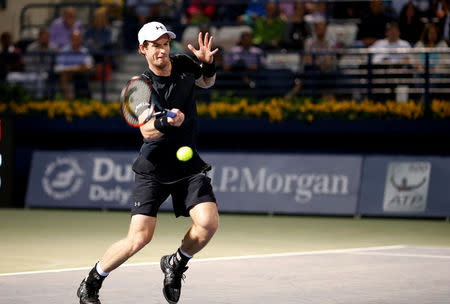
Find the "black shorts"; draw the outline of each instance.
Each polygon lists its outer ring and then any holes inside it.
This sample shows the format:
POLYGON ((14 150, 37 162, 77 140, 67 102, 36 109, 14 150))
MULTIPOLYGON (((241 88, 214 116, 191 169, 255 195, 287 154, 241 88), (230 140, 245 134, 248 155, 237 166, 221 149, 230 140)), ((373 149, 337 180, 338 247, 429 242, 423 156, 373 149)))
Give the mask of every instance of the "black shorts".
POLYGON ((161 183, 151 176, 135 173, 135 184, 132 195, 133 200, 131 208, 132 215, 141 214, 156 217, 158 211, 163 202, 171 195, 172 197, 173 206, 176 217, 183 216, 189 217, 189 210, 198 203, 207 202, 217 202, 211 184, 211 180, 205 173, 200 173, 186 178, 177 182, 169 184, 161 183))

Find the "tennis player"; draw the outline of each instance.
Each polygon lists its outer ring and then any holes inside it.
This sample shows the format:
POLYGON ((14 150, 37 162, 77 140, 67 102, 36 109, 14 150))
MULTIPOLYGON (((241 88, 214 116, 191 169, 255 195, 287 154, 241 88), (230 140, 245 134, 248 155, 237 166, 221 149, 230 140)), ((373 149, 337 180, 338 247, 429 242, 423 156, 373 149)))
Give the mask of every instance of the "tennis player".
POLYGON ((157 221, 157 213, 161 204, 171 195, 176 216, 190 216, 193 223, 175 253, 161 257, 160 265, 164 274, 163 293, 168 303, 177 303, 180 297, 181 284, 188 261, 208 243, 218 228, 218 209, 210 178, 205 174, 211 167, 201 159, 196 149, 197 126, 198 120, 194 96, 196 87, 207 88, 214 84, 216 75, 214 57, 219 49, 211 50, 213 37, 208 34, 198 36, 198 50, 189 43, 188 47, 197 58, 198 62, 185 55, 169 56, 170 42, 176 35, 159 22, 151 22, 144 25, 138 33, 139 51, 147 60, 148 69, 140 76, 153 84, 152 94, 154 94, 163 108, 167 108, 176 113, 176 117, 162 117, 154 118, 140 128, 143 138, 143 143, 139 155, 133 165, 135 176, 135 185, 133 191, 131 212, 132 216, 128 234, 125 238, 111 245, 82 282, 77 292, 81 304, 99 304, 99 290, 105 277, 151 241, 157 221), (195 153, 189 161, 181 162, 176 157, 176 152, 180 146, 190 146, 195 153))

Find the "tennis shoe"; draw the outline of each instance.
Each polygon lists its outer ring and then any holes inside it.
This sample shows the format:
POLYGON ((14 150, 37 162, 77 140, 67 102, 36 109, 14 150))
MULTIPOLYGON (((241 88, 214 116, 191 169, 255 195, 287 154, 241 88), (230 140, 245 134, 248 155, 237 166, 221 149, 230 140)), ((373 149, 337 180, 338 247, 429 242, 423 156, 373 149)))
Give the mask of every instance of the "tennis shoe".
POLYGON ((78 289, 77 294, 80 300, 80 304, 101 304, 98 294, 102 284, 104 277, 100 276, 93 268, 89 274, 89 276, 84 279, 81 283, 78 289))
POLYGON ((163 284, 163 293, 166 300, 171 304, 176 304, 180 298, 181 290, 181 281, 185 279, 184 272, 189 268, 185 266, 177 263, 174 255, 166 255, 161 258, 160 265, 161 269, 165 276, 163 284))

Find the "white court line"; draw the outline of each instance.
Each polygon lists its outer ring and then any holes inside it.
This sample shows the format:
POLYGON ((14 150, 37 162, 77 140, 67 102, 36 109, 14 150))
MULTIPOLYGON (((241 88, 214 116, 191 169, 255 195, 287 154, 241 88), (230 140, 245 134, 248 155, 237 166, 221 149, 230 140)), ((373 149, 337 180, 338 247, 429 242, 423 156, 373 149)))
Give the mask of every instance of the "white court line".
POLYGON ((364 255, 379 256, 398 257, 406 257, 425 258, 445 259, 450 259, 450 256, 439 255, 419 254, 409 254, 395 253, 391 253, 371 252, 353 252, 349 254, 360 255, 364 255))
MULTIPOLYGON (((265 258, 278 257, 299 256, 314 255, 321 255, 337 253, 352 253, 368 251, 379 250, 384 250, 401 249, 407 247, 403 245, 393 245, 391 246, 381 246, 367 247, 353 248, 339 249, 323 250, 313 251, 297 252, 293 252, 270 254, 253 255, 241 256, 223 257, 211 258, 195 259, 190 262, 192 263, 214 261, 226 261, 230 260, 253 259, 265 258)), ((26 272, 4 273, 0 273, 0 277, 6 276, 27 275, 35 274, 56 273, 74 271, 86 270, 90 270, 92 266, 88 267, 69 268, 50 270, 30 271, 26 272)), ((159 262, 147 262, 145 263, 124 264, 119 267, 129 267, 144 266, 159 265, 159 262)))

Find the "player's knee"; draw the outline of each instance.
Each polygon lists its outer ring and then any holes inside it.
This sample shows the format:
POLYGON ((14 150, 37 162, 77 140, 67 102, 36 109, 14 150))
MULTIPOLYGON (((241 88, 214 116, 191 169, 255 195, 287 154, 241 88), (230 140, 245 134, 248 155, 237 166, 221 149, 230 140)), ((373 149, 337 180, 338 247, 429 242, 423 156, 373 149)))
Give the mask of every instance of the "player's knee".
POLYGON ((132 251, 135 252, 139 251, 141 249, 149 243, 152 239, 152 235, 147 233, 138 233, 134 235, 132 239, 132 251))
POLYGON ((213 217, 210 221, 208 225, 208 229, 213 235, 216 232, 219 226, 219 224, 218 217, 213 217))
POLYGON ((216 216, 213 216, 209 217, 200 223, 201 228, 209 235, 213 235, 217 230, 219 225, 218 217, 216 216))

